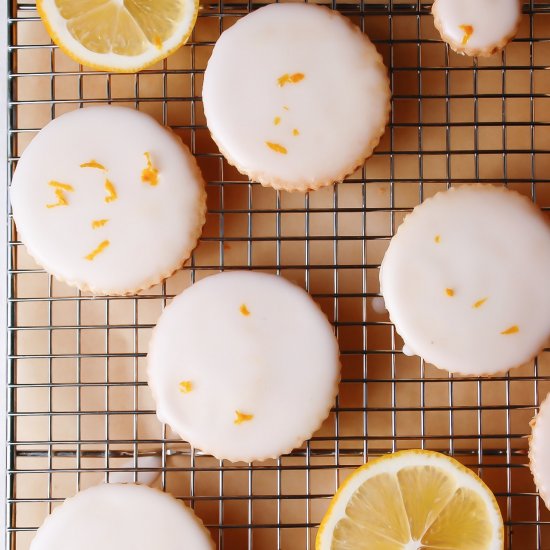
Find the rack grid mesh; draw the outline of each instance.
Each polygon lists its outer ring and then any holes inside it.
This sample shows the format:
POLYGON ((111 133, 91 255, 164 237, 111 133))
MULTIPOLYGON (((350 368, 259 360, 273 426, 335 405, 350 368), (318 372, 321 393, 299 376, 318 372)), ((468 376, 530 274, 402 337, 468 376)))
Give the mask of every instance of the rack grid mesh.
POLYGON ((201 99, 202 73, 219 33, 261 3, 203 2, 192 40, 169 59, 136 75, 119 75, 83 69, 52 45, 31 2, 8 0, 8 182, 21 153, 38 130, 57 115, 88 105, 109 103, 134 107, 172 127, 195 154, 207 180, 209 214, 201 242, 187 266, 164 283, 135 297, 96 297, 76 291, 51 278, 28 256, 8 215, 8 345, 7 349, 8 481, 6 549, 27 550, 35 531, 49 512, 78 490, 111 479, 141 480, 159 474, 156 485, 189 503, 208 526, 220 549, 312 549, 319 523, 337 486, 353 469, 373 457, 399 449, 424 448, 451 454, 478 473, 495 492, 505 520, 507 548, 550 549, 550 515, 537 495, 527 464, 528 423, 550 387, 550 356, 547 349, 534 362, 492 379, 453 377, 401 352, 403 344, 379 303, 378 269, 388 242, 405 215, 422 200, 452 185, 475 182, 503 182, 550 210, 550 111, 549 106, 550 2, 526 1, 520 34, 504 53, 482 60, 459 57, 440 41, 430 14, 431 2, 351 0, 327 5, 344 13, 373 39, 389 67, 393 93, 391 121, 381 145, 363 168, 339 185, 306 195, 281 193, 250 182, 229 166, 215 147, 206 128, 201 99), (252 269, 280 274, 307 289, 334 324, 342 350, 343 378, 335 407, 321 429, 304 446, 276 460, 246 465, 220 461, 194 450, 157 421, 144 374, 148 337, 164 306, 186 286, 219 270, 252 269))

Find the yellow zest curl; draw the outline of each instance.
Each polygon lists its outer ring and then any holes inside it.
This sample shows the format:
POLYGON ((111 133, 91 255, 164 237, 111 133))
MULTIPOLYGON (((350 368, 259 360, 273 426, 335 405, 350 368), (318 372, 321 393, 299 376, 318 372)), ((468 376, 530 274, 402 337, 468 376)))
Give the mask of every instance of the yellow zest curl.
POLYGON ((190 381, 181 381, 179 384, 179 390, 182 394, 186 394, 191 392, 193 389, 193 383, 190 381))
POLYGON ((114 201, 118 198, 115 187, 114 186, 112 182, 108 179, 106 179, 104 186, 108 194, 104 199, 106 203, 109 203, 114 201))
POLYGON ((152 165, 151 157, 149 152, 145 152, 144 155, 146 159, 147 163, 146 169, 145 167, 142 172, 141 177, 142 182, 146 183, 152 186, 156 186, 158 183, 158 170, 152 165))
POLYGON ((89 261, 93 261, 97 255, 101 253, 110 245, 110 241, 108 240, 103 240, 92 252, 85 256, 85 259, 89 261))
POLYGON ((298 136, 300 134, 299 130, 295 128, 292 132, 293 136, 298 136))
POLYGON ((91 223, 92 229, 97 229, 102 227, 107 224, 109 220, 107 219, 100 219, 98 220, 93 220, 91 223))
POLYGON ((84 163, 79 166, 82 168, 89 168, 98 169, 106 172, 106 168, 101 164, 94 160, 91 160, 90 162, 84 163))
POLYGON ((265 143, 267 147, 268 147, 275 152, 280 154, 284 154, 286 155, 288 151, 285 147, 279 144, 271 142, 266 141, 265 143))
POLYGON ((68 201, 62 189, 56 189, 55 192, 56 198, 57 196, 58 202, 56 203, 51 203, 46 205, 47 208, 52 208, 60 206, 66 206, 68 205, 68 201))
POLYGON ((281 117, 277 116, 276 116, 273 121, 273 124, 276 126, 280 124, 281 122, 281 117))
POLYGON ((290 74, 286 73, 277 79, 278 86, 282 87, 288 84, 295 84, 299 82, 305 78, 305 75, 302 73, 296 73, 290 74))
POLYGON ((510 335, 518 333, 520 330, 518 326, 516 325, 514 325, 509 328, 501 332, 501 335, 510 335))
POLYGON ((486 297, 484 298, 479 300, 474 303, 472 307, 476 309, 480 308, 481 307, 487 302, 488 298, 486 297))
POLYGON ((244 316, 249 316, 250 314, 250 312, 245 304, 242 304, 239 309, 240 313, 244 316))
POLYGON ((464 33, 462 41, 462 46, 466 46, 474 32, 474 30, 473 26, 469 25, 460 25, 459 27, 463 32, 464 33))
POLYGON ((234 424, 239 425, 243 423, 244 422, 251 421, 254 417, 254 415, 250 414, 242 413, 241 411, 237 410, 236 412, 235 410, 235 415, 234 424))
POLYGON ((48 185, 57 189, 61 189, 69 192, 73 192, 74 191, 74 187, 72 185, 52 180, 48 184, 48 185))
POLYGON ((60 206, 67 206, 69 203, 64 191, 73 192, 74 190, 73 186, 53 180, 48 182, 48 185, 55 189, 54 193, 59 202, 45 205, 48 208, 54 208, 60 206))
POLYGON ((446 295, 449 297, 453 297, 455 295, 455 291, 454 290, 450 288, 446 288, 445 291, 446 295))

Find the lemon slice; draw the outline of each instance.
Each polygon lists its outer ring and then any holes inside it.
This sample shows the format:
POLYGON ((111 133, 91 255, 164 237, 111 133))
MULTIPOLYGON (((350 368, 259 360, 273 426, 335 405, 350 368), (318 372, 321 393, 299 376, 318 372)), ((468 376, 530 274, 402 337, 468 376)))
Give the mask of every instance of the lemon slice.
POLYGON ((83 65, 96 69, 117 72, 136 72, 168 56, 187 41, 196 22, 199 4, 198 0, 37 0, 37 9, 53 41, 68 55, 83 65))
POLYGON ((413 450, 399 452, 369 462, 355 471, 338 490, 320 526, 315 550, 499 550, 504 547, 503 520, 494 495, 481 479, 455 460, 439 453, 428 451, 413 450))

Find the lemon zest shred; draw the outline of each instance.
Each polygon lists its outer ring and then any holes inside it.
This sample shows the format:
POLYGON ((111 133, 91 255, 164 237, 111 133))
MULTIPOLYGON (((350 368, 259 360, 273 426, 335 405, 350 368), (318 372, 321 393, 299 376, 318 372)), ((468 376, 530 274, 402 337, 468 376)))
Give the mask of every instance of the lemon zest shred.
POLYGON ((478 300, 472 305, 472 309, 473 308, 477 309, 481 307, 487 302, 488 298, 489 297, 485 297, 485 298, 478 300))
POLYGON ((145 152, 144 155, 147 162, 147 166, 142 171, 141 178, 142 182, 146 183, 152 186, 156 186, 158 183, 158 169, 155 168, 152 163, 151 156, 149 152, 145 152))
POLYGON ((59 202, 55 203, 51 203, 46 205, 46 207, 50 209, 53 208, 60 206, 66 206, 68 205, 68 201, 64 192, 62 189, 55 189, 55 194, 59 202))
POLYGON ((93 220, 91 223, 92 229, 97 229, 105 225, 110 221, 107 219, 100 219, 96 220, 93 220))
POLYGON ((98 169, 103 171, 107 171, 105 167, 105 166, 94 160, 91 160, 91 161, 84 163, 79 166, 82 168, 89 168, 98 169))
POLYGON ((104 199, 106 203, 109 203, 114 201, 117 200, 118 196, 114 185, 108 178, 106 178, 104 186, 108 194, 104 199))
POLYGON ((518 333, 520 330, 518 326, 516 325, 514 325, 505 330, 500 333, 502 335, 510 335, 518 333))
POLYGON ((288 73, 285 73, 277 79, 277 84, 278 82, 279 87, 282 87, 290 81, 290 77, 288 73))
POLYGON ((277 116, 276 116, 273 121, 273 124, 276 126, 280 124, 281 122, 281 117, 277 116))
POLYGON ((440 235, 436 235, 434 238, 434 242, 437 244, 440 244, 441 242, 441 237, 440 235))
POLYGON ((280 154, 284 154, 286 155, 288 151, 285 147, 277 143, 266 141, 265 143, 267 147, 268 147, 275 152, 280 154))
POLYGON ((466 46, 474 32, 474 27, 470 25, 460 25, 459 27, 463 32, 464 34, 462 40, 462 46, 466 46))
POLYGON ((239 425, 243 423, 244 422, 251 421, 254 417, 254 415, 244 413, 238 410, 235 411, 235 416, 234 423, 235 425, 239 425))
POLYGON ((87 255, 86 254, 85 259, 89 261, 93 261, 97 255, 98 255, 104 251, 110 244, 110 240, 104 240, 91 252, 87 255))
POLYGON ((292 73, 294 74, 285 73, 276 80, 280 88, 288 84, 295 84, 299 82, 305 78, 305 74, 301 73, 292 73))
POLYGON ((48 185, 57 189, 61 189, 69 192, 73 192, 74 191, 74 187, 73 186, 69 184, 63 183, 53 180, 48 183, 48 185))
POLYGON ((185 394, 190 393, 193 389, 193 383, 190 381, 181 381, 179 384, 179 391, 183 394, 185 394))
POLYGON ((455 291, 451 288, 447 288, 446 287, 445 292, 448 297, 453 297, 455 295, 455 291))
POLYGON ((56 197, 58 201, 55 203, 46 204, 46 207, 50 209, 61 206, 66 206, 69 204, 65 191, 69 192, 73 192, 74 188, 72 185, 53 180, 48 182, 48 185, 54 188, 54 192, 56 197))
POLYGON ((242 304, 239 309, 240 313, 244 316, 249 316, 251 313, 245 304, 242 304))
POLYGON ((300 133, 299 130, 295 128, 292 132, 293 136, 297 136, 301 134, 300 133))

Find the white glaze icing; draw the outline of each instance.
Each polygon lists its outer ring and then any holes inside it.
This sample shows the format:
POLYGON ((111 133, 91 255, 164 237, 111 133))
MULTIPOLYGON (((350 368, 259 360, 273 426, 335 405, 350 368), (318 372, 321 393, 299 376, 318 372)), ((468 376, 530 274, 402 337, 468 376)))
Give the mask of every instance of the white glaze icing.
POLYGON ((373 310, 377 313, 382 314, 387 312, 385 305, 384 299, 381 297, 376 297, 372 299, 372 304, 373 310))
POLYGON ((491 53, 496 49, 502 48, 515 33, 521 16, 521 3, 517 0, 435 0, 433 7, 433 12, 436 19, 436 25, 444 38, 456 51, 477 54, 481 52, 491 53))
MULTIPOLYGON (((151 485, 157 479, 160 474, 160 470, 162 467, 162 461, 160 455, 153 455, 151 456, 139 456, 137 459, 137 468, 139 469, 137 473, 137 482, 146 485, 151 485)), ((133 471, 122 471, 123 470, 133 469, 135 466, 134 458, 130 458, 122 464, 118 463, 114 466, 121 469, 121 471, 116 471, 109 474, 109 483, 133 483, 135 479, 133 471)))
POLYGON ((38 263, 59 278, 80 288, 99 293, 126 294, 145 288, 168 276, 186 260, 196 243, 205 215, 205 197, 204 184, 193 157, 177 136, 147 115, 128 108, 104 106, 80 109, 61 116, 50 123, 37 135, 25 151, 17 166, 11 190, 13 212, 19 236, 38 263), (148 166, 145 153, 149 153, 152 165, 158 172, 158 185, 142 181, 142 172, 148 166), (110 242, 92 261, 85 258, 104 241, 110 242), (106 187, 106 179, 111 182, 118 198, 107 202, 113 195, 106 187), (106 170, 80 166, 91 161, 101 164, 106 170), (68 205, 47 208, 59 201, 59 190, 68 205), (94 229, 91 224, 95 220, 109 220, 105 224, 94 229), (55 181, 71 188, 55 187, 55 181))
POLYGON ((550 509, 550 403, 550 397, 548 394, 540 407, 537 415, 532 424, 532 433, 530 441, 529 455, 530 459, 530 466, 537 488, 541 497, 545 503, 546 507, 550 509))
POLYGON ((402 353, 407 356, 411 357, 417 354, 409 346, 405 344, 402 349, 402 353))
POLYGON ((135 550, 149 550, 153 549, 178 550, 185 548, 196 550, 214 550, 214 545, 206 529, 190 509, 171 496, 146 486, 130 484, 102 484, 85 490, 68 499, 49 516, 37 533, 31 544, 31 550, 119 550, 125 548, 135 550))
POLYGON ((209 128, 222 153, 242 172, 262 183, 289 190, 306 190, 339 181, 360 165, 372 152, 384 130, 388 118, 390 91, 386 68, 372 43, 351 22, 334 11, 309 4, 294 3, 269 5, 251 13, 222 34, 215 47, 204 76, 203 96, 204 108, 209 128), (278 79, 284 75, 304 75, 299 82, 279 85, 278 79), (282 145, 288 153, 282 154, 269 148, 265 142, 282 145))
POLYGON ((248 461, 274 458, 297 447, 315 431, 328 414, 335 397, 340 374, 338 345, 328 320, 306 292, 283 278, 261 273, 243 272, 226 272, 205 279, 186 290, 171 303, 163 313, 153 334, 148 359, 149 384, 157 405, 157 415, 193 446, 219 458, 248 461), (254 416, 236 425, 237 412, 254 416), (191 384, 180 392, 181 382, 191 384))
POLYGON ((524 197, 514 192, 488 185, 474 185, 457 188, 438 194, 418 207, 407 217, 390 244, 381 267, 380 284, 391 319, 407 345, 427 361, 451 372, 472 375, 495 374, 519 365, 532 358, 545 344, 550 332, 550 229, 540 210, 524 197))

